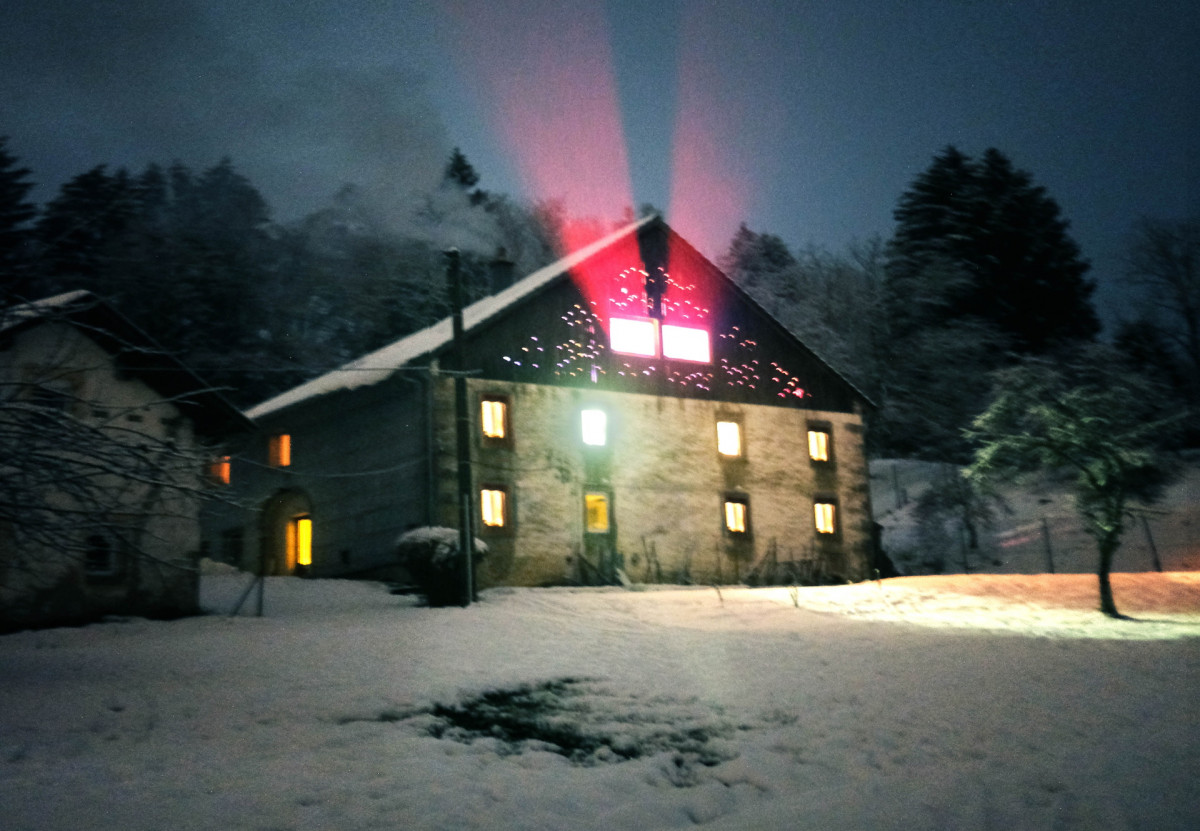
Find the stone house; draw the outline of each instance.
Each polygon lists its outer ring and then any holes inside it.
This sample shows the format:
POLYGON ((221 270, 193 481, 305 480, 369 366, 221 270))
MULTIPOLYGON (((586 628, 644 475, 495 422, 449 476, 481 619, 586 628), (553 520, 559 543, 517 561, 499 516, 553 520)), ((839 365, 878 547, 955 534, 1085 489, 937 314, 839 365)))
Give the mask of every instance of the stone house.
POLYGON ((223 437, 252 429, 251 423, 233 406, 101 299, 84 290, 0 310, 0 629, 84 622, 108 614, 172 617, 198 612, 199 509, 209 487, 210 463, 223 437))
POLYGON ((228 561, 271 574, 363 575, 395 563, 394 542, 405 529, 428 525, 459 526, 455 369, 463 370, 467 397, 470 512, 475 534, 490 547, 477 584, 530 586, 611 581, 684 582, 861 579, 870 574, 874 549, 863 426, 866 398, 663 222, 651 215, 470 305, 462 313, 462 365, 456 358, 453 320, 449 318, 247 410, 262 432, 256 445, 233 463, 234 487, 259 509, 251 515, 220 512, 209 523, 209 548, 228 561))

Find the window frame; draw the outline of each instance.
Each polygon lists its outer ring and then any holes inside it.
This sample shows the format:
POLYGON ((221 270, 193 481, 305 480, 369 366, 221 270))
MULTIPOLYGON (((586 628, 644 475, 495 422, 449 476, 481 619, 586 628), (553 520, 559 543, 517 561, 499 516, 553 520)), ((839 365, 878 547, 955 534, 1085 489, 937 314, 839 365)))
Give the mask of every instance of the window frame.
POLYGON ((727 537, 738 539, 748 539, 752 534, 750 499, 747 494, 728 492, 722 495, 721 510, 721 517, 723 532, 727 537), (730 526, 730 505, 741 506, 740 516, 742 528, 738 530, 730 526))
POLYGON ((584 447, 597 450, 609 447, 609 419, 607 410, 601 407, 591 406, 585 406, 579 410, 579 417, 578 424, 580 440, 584 447), (593 431, 598 429, 600 434, 600 441, 594 441, 593 431), (589 418, 589 414, 598 414, 599 418, 589 418))
POLYGON ((120 539, 114 539, 112 533, 97 529, 84 540, 82 567, 85 582, 102 584, 120 582, 124 577, 125 562, 124 548, 120 539), (93 560, 93 552, 102 546, 106 557, 105 568, 97 568, 93 560))
POLYGON ((836 496, 825 494, 818 494, 813 496, 813 524, 814 532, 819 539, 831 539, 839 537, 841 527, 839 502, 836 496), (830 530, 823 530, 823 506, 828 508, 828 518, 831 526, 830 530))
POLYGON ((479 398, 479 426, 477 434, 482 445, 488 447, 511 446, 512 442, 511 399, 509 395, 497 393, 482 393, 479 398), (501 409, 500 435, 493 435, 486 432, 489 419, 487 415, 488 405, 499 405, 501 409))
POLYGON ((477 516, 480 532, 490 534, 511 532, 515 519, 515 515, 511 488, 508 484, 492 483, 483 483, 478 486, 477 516), (496 493, 500 495, 500 523, 488 523, 485 499, 487 493, 496 493))
POLYGON ((832 425, 827 422, 808 422, 806 435, 810 462, 814 465, 833 465, 835 460, 834 449, 834 437, 832 425), (819 458, 814 455, 814 434, 824 435, 824 458, 819 458))
POLYGON ((717 452, 720 459, 731 460, 745 459, 746 455, 744 429, 742 420, 738 417, 718 415, 716 420, 717 452), (733 424, 736 431, 737 453, 727 453, 721 449, 722 442, 721 429, 721 424, 733 424))
POLYGON ((288 433, 279 433, 268 436, 267 462, 269 466, 275 468, 286 468, 292 466, 292 436, 288 433))
POLYGON ((602 536, 611 534, 613 529, 612 496, 610 491, 594 488, 586 488, 583 495, 584 527, 584 534, 590 536, 602 536), (593 496, 603 501, 604 509, 604 528, 593 527, 592 520, 593 514, 589 501, 593 496))

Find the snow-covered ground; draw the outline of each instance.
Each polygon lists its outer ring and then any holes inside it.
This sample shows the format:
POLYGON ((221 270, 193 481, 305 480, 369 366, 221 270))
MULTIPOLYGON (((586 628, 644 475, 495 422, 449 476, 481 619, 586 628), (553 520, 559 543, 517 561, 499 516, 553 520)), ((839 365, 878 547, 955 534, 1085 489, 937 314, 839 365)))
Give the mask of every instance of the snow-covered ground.
MULTIPOLYGON (((1094 611, 1094 578, 1082 575, 912 578, 818 589, 494 590, 469 609, 429 609, 368 583, 269 578, 264 618, 211 616, 168 622, 129 621, 0 636, 0 829, 73 829, 595 829, 708 827, 727 829, 1200 829, 1195 778, 1200 766, 1200 574, 1117 575, 1117 601, 1136 621, 1109 621, 1094 611), (490 690, 522 690, 543 723, 595 741, 569 760, 544 738, 522 742, 499 730, 483 738, 454 721, 490 690)), ((229 611, 248 578, 226 573, 204 578, 205 605, 229 611)))

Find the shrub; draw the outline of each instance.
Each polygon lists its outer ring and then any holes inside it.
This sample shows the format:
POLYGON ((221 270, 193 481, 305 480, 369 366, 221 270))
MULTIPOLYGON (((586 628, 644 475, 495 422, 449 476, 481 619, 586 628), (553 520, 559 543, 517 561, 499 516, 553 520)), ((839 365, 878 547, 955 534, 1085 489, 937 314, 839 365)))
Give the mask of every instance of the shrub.
MULTIPOLYGON (((399 564, 404 567, 424 595, 431 606, 447 606, 461 604, 465 577, 462 572, 462 559, 459 555, 459 532, 455 529, 443 527, 420 527, 405 532, 396 540, 396 550, 399 564)), ((474 539, 473 563, 476 567, 488 552, 486 544, 479 540, 474 539)))

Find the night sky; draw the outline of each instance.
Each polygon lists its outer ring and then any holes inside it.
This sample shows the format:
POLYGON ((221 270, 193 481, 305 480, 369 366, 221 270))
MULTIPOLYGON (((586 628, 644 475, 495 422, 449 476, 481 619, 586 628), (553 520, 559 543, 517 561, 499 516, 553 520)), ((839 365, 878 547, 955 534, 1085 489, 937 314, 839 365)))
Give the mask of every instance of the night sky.
POLYGON ((1004 1, 992 0, 837 0, 831 3, 772 0, 577 3, 488 0, 291 0, 5 0, 0 6, 0 132, 49 199, 62 181, 101 163, 139 170, 152 160, 204 168, 229 155, 286 221, 323 205, 345 183, 357 183, 401 224, 412 195, 436 183, 452 146, 461 146, 489 190, 536 198, 559 197, 576 213, 617 217, 624 206, 652 203, 706 255, 720 255, 740 221, 798 247, 813 243, 836 249, 855 238, 890 234, 895 200, 940 149, 952 143, 973 157, 997 146, 1059 202, 1102 288, 1098 301, 1111 320, 1126 234, 1139 215, 1174 218, 1200 214, 1200 5, 1193 0, 1004 1))

